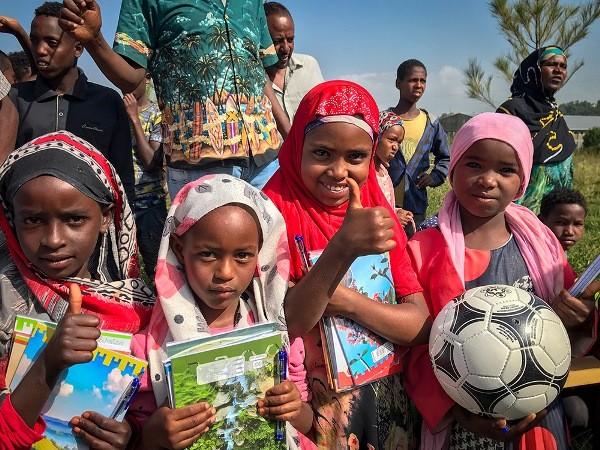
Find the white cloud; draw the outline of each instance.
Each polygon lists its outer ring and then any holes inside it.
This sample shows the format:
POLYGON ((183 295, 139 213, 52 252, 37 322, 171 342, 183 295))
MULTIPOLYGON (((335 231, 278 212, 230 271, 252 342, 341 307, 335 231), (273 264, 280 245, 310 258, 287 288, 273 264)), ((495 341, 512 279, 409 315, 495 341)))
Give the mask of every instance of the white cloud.
MULTIPOLYGON (((446 65, 436 72, 429 72, 425 94, 418 104, 422 108, 426 109, 431 113, 438 116, 446 112, 452 112, 477 113, 491 109, 482 103, 466 98, 464 82, 462 72, 459 68, 446 65)), ((364 87, 372 94, 381 110, 396 105, 399 97, 399 93, 395 86, 396 72, 371 72, 347 74, 333 77, 353 81, 364 87)))
POLYGON ((133 377, 130 375, 122 375, 121 371, 117 368, 115 368, 109 373, 107 381, 103 382, 103 389, 112 393, 120 393, 124 391, 131 382, 133 377))
POLYGON ((74 393, 74 386, 71 384, 69 384, 64 381, 62 381, 59 388, 58 392, 58 396, 65 397, 67 397, 74 393))
POLYGON ((376 101, 380 109, 384 109, 396 105, 399 93, 395 86, 395 72, 370 72, 366 73, 361 73, 341 75, 337 78, 356 82, 356 83, 366 88, 372 95, 376 101))
POLYGON ((449 95, 464 95, 464 78, 461 70, 451 66, 443 66, 438 73, 440 86, 443 87, 445 92, 449 95))
POLYGON ((95 386, 93 386, 92 391, 93 394, 97 399, 102 400, 102 393, 101 389, 95 386))

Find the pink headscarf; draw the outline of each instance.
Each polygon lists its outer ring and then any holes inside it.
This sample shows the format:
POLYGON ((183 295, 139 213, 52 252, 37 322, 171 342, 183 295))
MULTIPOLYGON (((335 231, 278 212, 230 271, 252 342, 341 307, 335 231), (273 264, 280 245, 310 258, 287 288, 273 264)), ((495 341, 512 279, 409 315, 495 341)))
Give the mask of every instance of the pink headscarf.
MULTIPOLYGON (((564 251, 554 234, 540 222, 536 215, 527 208, 511 203, 505 210, 505 218, 516 240, 527 267, 537 295, 551 303, 562 289, 564 281, 563 265, 565 261, 564 251)), ((526 125, 518 117, 496 113, 483 113, 472 118, 458 131, 451 148, 450 157, 449 180, 452 185, 453 170, 457 163, 467 150, 477 141, 485 139, 492 139, 504 142, 514 149, 523 173, 523 178, 515 200, 524 193, 530 178, 533 156, 533 146, 530 133, 526 125)), ((465 246, 458 200, 454 192, 450 191, 446 196, 439 212, 439 226, 450 251, 453 262, 464 285, 464 272, 465 246)))

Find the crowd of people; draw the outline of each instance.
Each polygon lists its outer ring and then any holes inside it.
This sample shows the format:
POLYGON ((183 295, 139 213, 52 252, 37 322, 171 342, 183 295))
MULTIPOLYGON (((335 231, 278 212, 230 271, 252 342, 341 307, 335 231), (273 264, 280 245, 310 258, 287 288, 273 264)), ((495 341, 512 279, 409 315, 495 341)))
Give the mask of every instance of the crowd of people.
POLYGON ((0 32, 13 34, 24 51, 0 55, 0 361, 0 449, 27 449, 42 438, 46 425, 40 413, 66 368, 90 360, 101 328, 133 333, 131 353, 150 362, 124 421, 107 418, 99 411, 83 411, 69 422, 73 432, 95 449, 182 449, 194 443, 215 423, 216 408, 204 401, 179 408, 169 408, 163 364, 167 343, 274 321, 289 352, 289 378, 270 389, 257 404, 257 414, 287 423, 286 443, 289 449, 504 449, 569 449, 569 425, 577 416, 559 398, 542 411, 515 422, 475 415, 452 401, 435 378, 427 350, 431 323, 446 303, 472 287, 493 284, 514 285, 533 293, 551 305, 569 332, 575 354, 587 354, 595 343, 598 312, 594 302, 600 284, 594 283, 577 299, 567 292, 577 277, 566 254, 581 239, 588 209, 582 194, 572 188, 574 140, 553 97, 567 77, 567 58, 560 47, 550 46, 534 50, 516 70, 510 98, 497 111, 476 115, 458 131, 451 146, 438 118, 417 106, 425 91, 428 72, 423 62, 411 58, 398 65, 396 84, 400 96, 396 106, 380 111, 370 93, 356 83, 341 80, 325 81, 314 57, 294 53, 295 31, 291 13, 281 2, 251 0, 236 2, 123 1, 113 46, 102 34, 101 4, 96 0, 45 2, 34 10, 29 33, 13 18, 0 16, 0 32), (342 316, 358 323, 402 349, 403 371, 349 391, 337 392, 329 385, 319 323, 323 316, 342 316), (11 392, 4 381, 16 314, 57 322, 57 330, 21 382, 11 392), (351 265, 384 253, 397 303, 377 302, 341 283, 351 265), (89 81, 76 62, 86 50, 104 74, 121 92, 89 81), (449 182, 451 188, 436 215, 427 218, 428 190, 449 182), (316 260, 310 271, 294 243, 299 235, 316 260))

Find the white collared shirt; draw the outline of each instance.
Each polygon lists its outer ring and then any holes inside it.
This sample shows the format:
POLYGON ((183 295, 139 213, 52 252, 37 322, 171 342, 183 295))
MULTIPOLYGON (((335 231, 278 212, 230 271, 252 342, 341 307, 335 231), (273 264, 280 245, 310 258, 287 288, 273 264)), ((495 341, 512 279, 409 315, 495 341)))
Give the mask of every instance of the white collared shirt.
POLYGON ((285 73, 283 90, 273 83, 272 84, 276 97, 290 120, 292 122, 297 109, 300 102, 306 93, 315 86, 324 81, 320 68, 316 60, 312 56, 293 53, 285 73))

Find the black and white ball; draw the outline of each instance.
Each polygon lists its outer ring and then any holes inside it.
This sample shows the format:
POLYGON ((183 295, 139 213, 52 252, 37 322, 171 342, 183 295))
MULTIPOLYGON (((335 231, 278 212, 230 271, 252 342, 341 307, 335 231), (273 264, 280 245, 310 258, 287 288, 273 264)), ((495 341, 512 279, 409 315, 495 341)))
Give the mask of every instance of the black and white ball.
POLYGON ((510 286, 492 285, 471 289, 447 304, 436 318, 431 331, 429 343, 429 352, 436 377, 448 395, 461 406, 474 413, 494 417, 502 417, 510 420, 519 419, 542 410, 558 396, 568 376, 571 358, 571 350, 567 333, 560 319, 545 302, 524 290, 510 286))

